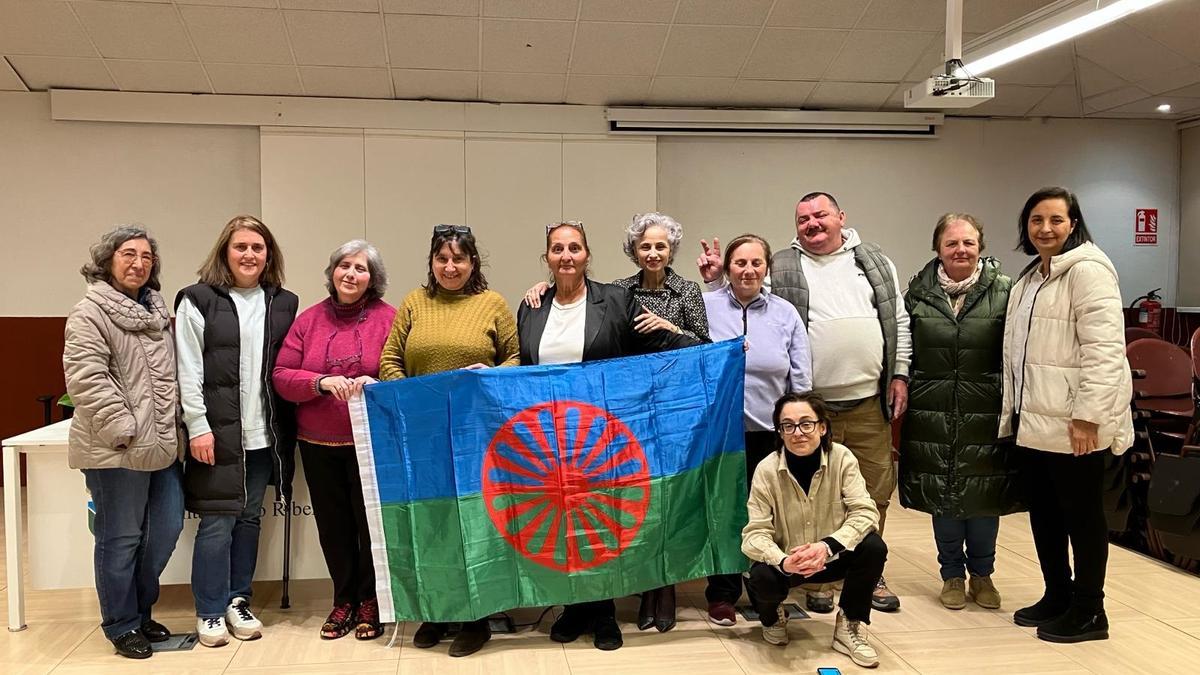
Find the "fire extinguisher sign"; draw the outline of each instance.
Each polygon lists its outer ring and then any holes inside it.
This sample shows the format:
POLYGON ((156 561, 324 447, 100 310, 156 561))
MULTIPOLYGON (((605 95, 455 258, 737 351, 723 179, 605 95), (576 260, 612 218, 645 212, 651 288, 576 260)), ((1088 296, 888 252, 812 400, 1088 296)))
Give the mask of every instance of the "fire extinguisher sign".
POLYGON ((1158 222, 1158 209, 1140 208, 1135 210, 1134 245, 1141 245, 1156 246, 1158 242, 1157 240, 1158 222))

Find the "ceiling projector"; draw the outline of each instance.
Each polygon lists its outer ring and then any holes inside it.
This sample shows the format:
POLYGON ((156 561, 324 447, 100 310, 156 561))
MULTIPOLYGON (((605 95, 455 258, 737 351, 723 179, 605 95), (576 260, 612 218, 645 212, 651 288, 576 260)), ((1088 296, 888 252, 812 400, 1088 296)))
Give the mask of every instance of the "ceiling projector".
POLYGON ((995 85, 994 80, 987 78, 966 77, 942 75, 934 75, 905 92, 904 101, 904 108, 969 108, 991 100, 995 94, 995 85))

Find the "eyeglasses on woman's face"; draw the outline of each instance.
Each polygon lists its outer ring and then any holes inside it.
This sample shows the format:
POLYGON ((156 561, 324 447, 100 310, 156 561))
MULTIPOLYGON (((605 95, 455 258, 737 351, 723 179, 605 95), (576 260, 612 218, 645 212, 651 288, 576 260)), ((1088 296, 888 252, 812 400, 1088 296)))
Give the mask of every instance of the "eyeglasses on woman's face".
POLYGON ((797 421, 785 420, 781 421, 778 427, 778 431, 785 436, 792 435, 798 431, 805 435, 811 435, 816 429, 819 423, 815 420, 805 419, 797 421))
POLYGON ((131 264, 136 260, 140 258, 141 262, 147 267, 152 267, 158 257, 151 253, 140 253, 136 250, 131 248, 127 248, 116 251, 115 254, 124 264, 131 264))

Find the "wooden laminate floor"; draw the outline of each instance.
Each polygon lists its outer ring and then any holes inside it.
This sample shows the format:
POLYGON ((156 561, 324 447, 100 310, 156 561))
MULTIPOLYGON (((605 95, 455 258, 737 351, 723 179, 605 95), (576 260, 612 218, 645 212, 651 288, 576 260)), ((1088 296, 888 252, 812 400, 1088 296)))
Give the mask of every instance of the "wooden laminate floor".
MULTIPOLYGON (((565 646, 547 639, 553 611, 537 626, 513 635, 496 636, 479 654, 457 660, 446 656, 447 644, 427 651, 410 645, 415 624, 403 624, 397 647, 386 648, 387 639, 358 643, 350 636, 333 642, 318 639, 318 629, 328 611, 330 590, 328 581, 293 582, 291 609, 279 610, 279 583, 256 585, 254 604, 266 626, 263 639, 212 649, 198 646, 191 652, 158 654, 144 662, 117 658, 98 627, 98 605, 92 589, 26 592, 28 630, 18 633, 0 632, 0 673, 160 673, 263 674, 338 673, 538 675, 631 674, 716 674, 815 673, 818 666, 834 666, 844 673, 866 672, 831 650, 832 614, 790 623, 791 644, 782 649, 763 642, 758 625, 743 621, 725 629, 704 621, 703 581, 679 586, 679 625, 669 633, 638 632, 633 625, 637 602, 632 597, 617 602, 626 645, 617 652, 598 652, 587 638, 565 646)), ((1039 598, 1042 588, 1026 517, 1019 515, 1002 519, 995 581, 1004 598, 1004 609, 992 612, 972 605, 961 611, 946 611, 937 601, 940 583, 928 516, 892 506, 885 538, 891 548, 886 578, 903 603, 895 614, 874 613, 869 638, 881 655, 880 673, 968 674, 1003 673, 1200 673, 1200 578, 1115 546, 1110 549, 1107 610, 1112 626, 1110 640, 1069 646, 1049 644, 1011 623, 1011 611, 1039 598)), ((192 600, 187 586, 168 586, 156 609, 156 617, 176 631, 194 630, 192 600)), ((515 612, 518 623, 535 620, 536 610, 515 612)), ((0 587, 0 608, 5 606, 7 589, 0 587)), ((4 584, 3 559, 0 555, 0 584, 4 584)))

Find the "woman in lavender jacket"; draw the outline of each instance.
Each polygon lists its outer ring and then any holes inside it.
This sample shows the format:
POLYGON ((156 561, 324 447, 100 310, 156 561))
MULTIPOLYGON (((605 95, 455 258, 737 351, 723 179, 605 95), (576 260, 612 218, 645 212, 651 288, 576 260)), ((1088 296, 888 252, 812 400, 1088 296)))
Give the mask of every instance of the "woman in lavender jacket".
MULTIPOLYGON (((728 284, 721 289, 704 293, 710 336, 714 342, 744 336, 746 353, 744 398, 745 453, 748 484, 759 461, 776 450, 779 438, 773 430, 772 418, 775 401, 786 393, 805 393, 811 390, 811 358, 807 333, 795 307, 783 298, 764 291, 763 282, 768 273, 771 254, 769 244, 757 235, 743 234, 729 243, 724 252, 724 267, 728 284)), ((734 607, 742 591, 741 574, 709 576, 706 592, 709 620, 718 625, 733 625, 736 621, 734 607)))

